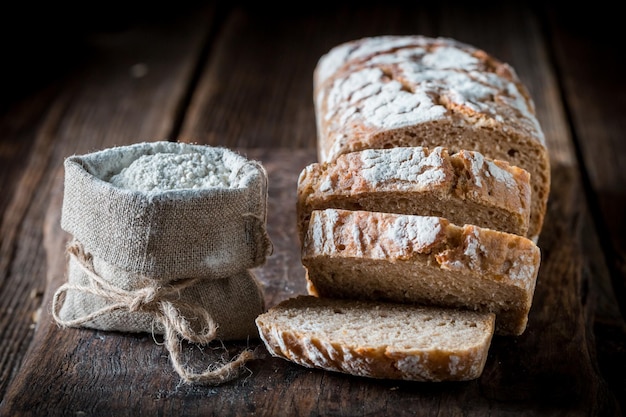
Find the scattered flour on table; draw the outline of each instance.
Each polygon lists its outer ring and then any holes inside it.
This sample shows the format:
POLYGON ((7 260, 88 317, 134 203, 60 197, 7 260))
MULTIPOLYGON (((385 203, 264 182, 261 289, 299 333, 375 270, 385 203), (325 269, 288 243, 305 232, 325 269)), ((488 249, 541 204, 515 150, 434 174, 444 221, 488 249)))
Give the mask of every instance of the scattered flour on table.
POLYGON ((179 189, 199 189, 213 187, 229 187, 231 182, 229 177, 231 172, 223 163, 208 155, 197 153, 174 154, 170 153, 159 153, 152 155, 143 155, 132 162, 129 166, 124 168, 117 174, 111 177, 110 182, 117 187, 144 192, 179 189))

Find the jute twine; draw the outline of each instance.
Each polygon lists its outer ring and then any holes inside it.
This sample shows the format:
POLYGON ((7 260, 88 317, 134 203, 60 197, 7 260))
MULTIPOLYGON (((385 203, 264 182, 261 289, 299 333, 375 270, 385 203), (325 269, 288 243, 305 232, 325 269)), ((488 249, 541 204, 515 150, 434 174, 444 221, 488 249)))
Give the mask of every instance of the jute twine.
POLYGON ((99 276, 94 270, 91 255, 86 254, 82 245, 74 240, 67 248, 67 254, 77 260, 90 279, 89 285, 64 284, 53 294, 52 313, 55 320, 61 327, 73 327, 80 326, 102 315, 116 311, 141 312, 148 313, 163 325, 165 345, 169 352, 171 361, 176 371, 185 382, 218 385, 237 378, 245 368, 245 363, 257 357, 251 349, 246 349, 228 362, 213 369, 197 372, 184 365, 183 356, 180 339, 204 345, 216 339, 217 325, 209 313, 200 306, 185 302, 180 299, 180 291, 197 283, 199 278, 182 279, 163 285, 155 284, 128 291, 115 287, 99 276), (112 303, 105 307, 76 319, 64 320, 59 315, 63 297, 68 291, 76 291, 98 296, 112 303), (193 327, 187 318, 187 315, 197 321, 193 327))

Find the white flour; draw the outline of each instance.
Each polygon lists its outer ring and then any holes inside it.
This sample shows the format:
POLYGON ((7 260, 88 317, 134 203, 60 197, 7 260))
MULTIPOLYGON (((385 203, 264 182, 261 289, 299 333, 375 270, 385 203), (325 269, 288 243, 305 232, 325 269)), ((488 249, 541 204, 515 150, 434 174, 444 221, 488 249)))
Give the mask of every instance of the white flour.
POLYGON ((443 183, 446 179, 444 162, 442 154, 443 148, 437 147, 427 156, 423 147, 400 147, 391 149, 366 149, 361 154, 362 165, 361 174, 363 178, 375 186, 381 186, 388 181, 396 182, 398 188, 404 188, 413 189, 418 186, 426 187, 443 183))
POLYGON ((474 177, 474 182, 478 187, 482 187, 482 183, 481 176, 486 178, 493 177, 499 183, 505 184, 506 188, 513 189, 517 188, 517 183, 511 173, 498 166, 492 161, 486 160, 483 155, 477 152, 467 152, 465 153, 471 165, 471 170, 474 177))
POLYGON ((392 225, 387 232, 387 236, 393 245, 397 246, 403 256, 410 256, 411 253, 426 253, 437 240, 442 230, 442 222, 438 217, 405 215, 392 216, 396 218, 392 225))
POLYGON ((110 181, 113 185, 130 190, 145 192, 178 189, 199 189, 213 187, 230 187, 230 171, 222 162, 200 153, 186 153, 182 154, 168 153, 158 153, 151 155, 144 155, 133 161, 129 166, 124 168, 117 174, 111 177, 110 181))

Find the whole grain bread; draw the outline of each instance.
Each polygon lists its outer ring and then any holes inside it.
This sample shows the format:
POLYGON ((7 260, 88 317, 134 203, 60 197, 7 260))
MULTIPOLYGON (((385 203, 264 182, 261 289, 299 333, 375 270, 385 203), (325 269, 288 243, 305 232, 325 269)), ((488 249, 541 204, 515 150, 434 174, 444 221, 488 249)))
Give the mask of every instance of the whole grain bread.
POLYGON ((532 302, 540 260, 540 250, 533 242, 525 237, 478 227, 473 225, 457 226, 442 218, 436 217, 335 209, 313 210, 302 249, 302 263, 305 267, 309 293, 324 298, 346 298, 411 303, 477 310, 496 313, 496 335, 520 335, 525 331, 532 302))
POLYGON ((449 38, 432 38, 421 36, 381 36, 358 39, 336 46, 320 58, 314 73, 314 101, 318 139, 318 162, 334 161, 340 155, 357 150, 408 146, 445 147, 453 152, 465 149, 479 152, 486 157, 506 161, 529 172, 531 177, 532 203, 528 236, 536 242, 542 229, 550 185, 550 165, 544 135, 535 113, 534 104, 527 90, 512 67, 477 48, 449 38))
POLYGON ((444 147, 437 147, 431 150, 423 147, 401 147, 386 149, 369 149, 341 155, 333 162, 313 163, 304 168, 297 181, 297 211, 299 236, 302 243, 312 210, 335 208, 444 217, 456 224, 470 224, 525 236, 528 230, 531 203, 530 176, 527 171, 504 162, 483 157, 481 153, 463 150, 451 155, 444 147))
POLYGON ((303 366, 367 377, 423 381, 464 381, 478 378, 483 371, 494 331, 494 315, 489 313, 368 301, 325 299, 303 295, 285 300, 257 317, 256 322, 259 333, 270 354, 303 366))

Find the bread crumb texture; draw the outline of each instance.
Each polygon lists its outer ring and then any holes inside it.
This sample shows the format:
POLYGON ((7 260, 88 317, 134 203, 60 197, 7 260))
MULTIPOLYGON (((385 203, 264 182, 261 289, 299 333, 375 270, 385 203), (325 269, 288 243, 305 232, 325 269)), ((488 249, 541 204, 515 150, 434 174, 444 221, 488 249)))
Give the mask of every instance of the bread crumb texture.
POLYGON ((272 355, 286 359, 305 366, 369 377, 427 381, 466 380, 477 378, 481 373, 485 363, 494 329, 494 314, 462 310, 342 299, 331 299, 308 296, 298 296, 281 303, 258 317, 256 321, 262 338, 272 355))

